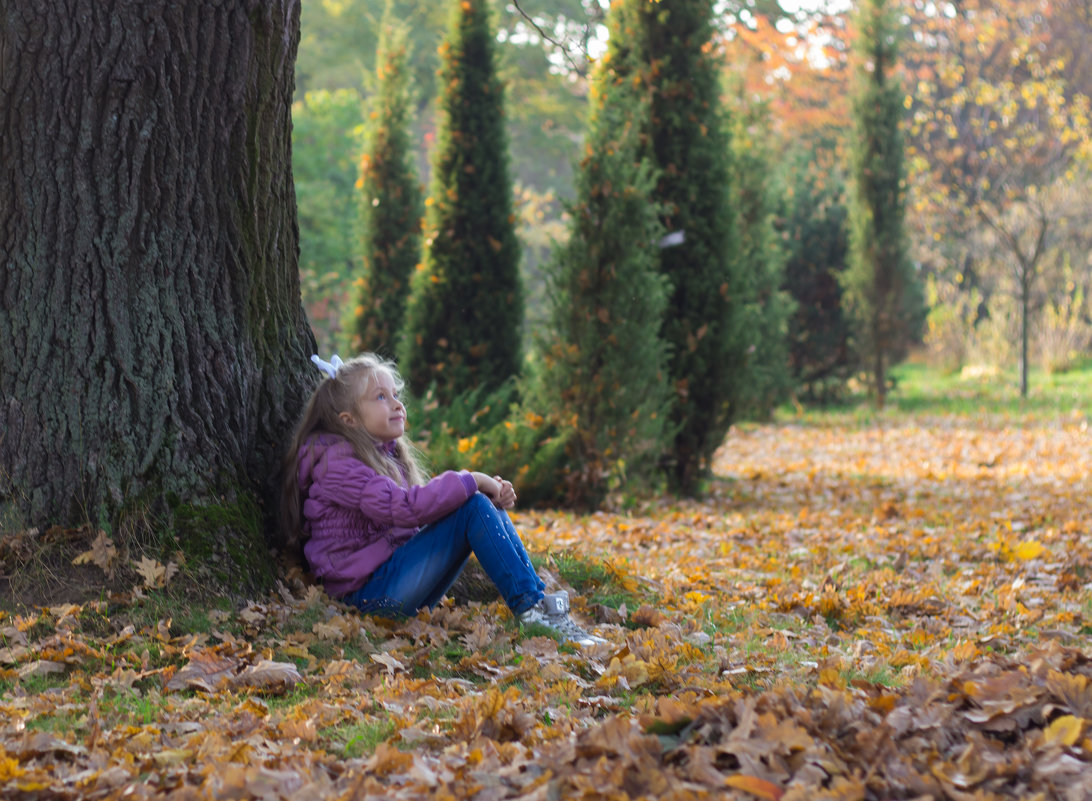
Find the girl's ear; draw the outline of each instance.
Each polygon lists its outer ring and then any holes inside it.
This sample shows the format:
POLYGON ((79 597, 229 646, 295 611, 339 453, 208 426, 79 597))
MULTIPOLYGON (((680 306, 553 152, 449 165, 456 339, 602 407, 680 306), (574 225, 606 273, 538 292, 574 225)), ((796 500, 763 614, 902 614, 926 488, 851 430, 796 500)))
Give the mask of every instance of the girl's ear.
POLYGON ((352 414, 346 411, 344 411, 339 413, 338 418, 348 427, 355 427, 356 423, 355 419, 352 414))

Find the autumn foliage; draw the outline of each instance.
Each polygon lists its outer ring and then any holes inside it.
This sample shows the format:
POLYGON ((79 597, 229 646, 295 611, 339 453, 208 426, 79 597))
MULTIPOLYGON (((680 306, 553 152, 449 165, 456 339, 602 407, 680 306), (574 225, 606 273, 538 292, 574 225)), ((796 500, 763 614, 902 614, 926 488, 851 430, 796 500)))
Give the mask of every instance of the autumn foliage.
POLYGON ((389 5, 377 53, 376 77, 378 88, 369 117, 367 143, 361 162, 359 184, 360 191, 363 271, 354 283, 356 302, 351 309, 351 345, 354 352, 368 351, 380 353, 389 358, 395 355, 412 278, 421 256, 421 223, 423 203, 414 165, 410 131, 412 107, 408 84, 407 33, 392 17, 389 5))
MULTIPOLYGON (((1089 529, 1087 415, 942 415, 930 412, 868 419, 844 415, 736 429, 716 458, 713 491, 705 501, 661 502, 623 514, 518 513, 515 518, 548 585, 571 589, 576 613, 610 641, 586 651, 518 631, 498 600, 459 601, 401 622, 364 616, 335 602, 294 573, 274 593, 229 610, 168 604, 170 579, 146 564, 133 591, 88 604, 25 609, 0 618, 0 793, 6 798, 341 798, 476 798, 487 788, 491 797, 853 799, 1081 797, 1090 792, 1092 667, 1086 643, 1089 626, 1089 529)), ((100 543, 87 560, 119 559, 100 543)))

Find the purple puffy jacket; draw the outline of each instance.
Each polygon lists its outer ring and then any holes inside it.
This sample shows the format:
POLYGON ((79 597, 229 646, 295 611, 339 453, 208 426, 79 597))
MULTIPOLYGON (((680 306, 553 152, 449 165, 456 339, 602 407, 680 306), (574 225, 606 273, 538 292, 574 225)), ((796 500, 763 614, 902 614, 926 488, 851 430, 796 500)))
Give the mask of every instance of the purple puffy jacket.
POLYGON ((310 535, 304 546, 304 552, 313 573, 320 578, 331 596, 340 597, 361 587, 375 570, 388 559, 396 548, 411 538, 421 527, 453 512, 477 491, 476 481, 467 471, 448 471, 433 478, 426 485, 409 487, 375 471, 357 458, 348 440, 335 434, 319 433, 308 438, 299 453, 298 480, 304 499, 302 509, 304 532, 310 535))

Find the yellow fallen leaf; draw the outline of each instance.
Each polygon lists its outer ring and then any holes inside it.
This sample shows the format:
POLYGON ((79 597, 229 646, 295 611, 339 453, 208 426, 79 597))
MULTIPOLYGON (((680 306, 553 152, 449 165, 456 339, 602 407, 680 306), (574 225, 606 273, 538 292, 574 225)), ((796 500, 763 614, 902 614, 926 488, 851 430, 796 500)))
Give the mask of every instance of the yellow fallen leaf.
POLYGON ((1027 540, 1022 542, 1014 548, 1013 553, 1015 557, 1023 561, 1028 561, 1037 558, 1045 551, 1045 547, 1041 543, 1036 540, 1027 540))
POLYGON ((1051 745, 1063 745, 1067 747, 1072 746, 1079 740, 1084 727, 1085 721, 1072 715, 1064 715, 1054 720, 1043 732, 1044 742, 1051 745))
POLYGON ((190 749, 165 749, 151 755, 152 760, 160 767, 169 767, 188 763, 192 761, 194 752, 190 749))
POLYGON ((25 771, 19 767, 19 763, 17 759, 8 756, 4 749, 0 746, 0 782, 6 782, 11 779, 24 775, 25 771))

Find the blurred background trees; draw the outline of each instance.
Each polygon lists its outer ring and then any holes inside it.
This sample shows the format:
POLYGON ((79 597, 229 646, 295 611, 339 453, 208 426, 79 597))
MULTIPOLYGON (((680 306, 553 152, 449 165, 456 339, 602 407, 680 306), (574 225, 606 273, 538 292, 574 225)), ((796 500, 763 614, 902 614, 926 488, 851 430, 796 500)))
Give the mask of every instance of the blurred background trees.
POLYGON ((420 220, 423 212, 423 200, 415 167, 410 128, 412 121, 411 95, 408 82, 407 28, 393 17, 393 5, 388 1, 378 47, 375 72, 377 91, 371 102, 363 154, 360 160, 360 175, 361 273, 353 283, 356 304, 350 304, 349 320, 350 346, 354 352, 371 351, 393 359, 397 351, 412 277, 421 258, 420 220))
MULTIPOLYGON (((594 70, 612 69, 610 47, 641 53, 626 68, 652 104, 641 125, 637 155, 650 157, 660 193, 648 196, 671 233, 688 191, 701 196, 700 224, 722 233, 701 255, 682 246, 660 252, 668 296, 660 332, 673 400, 673 430, 697 419, 702 436, 663 446, 660 462, 686 466, 660 477, 681 491, 700 490, 703 464, 733 421, 768 415, 787 396, 807 404, 855 392, 869 367, 860 337, 854 337, 843 284, 850 253, 853 164, 852 52, 860 47, 849 0, 793 4, 755 1, 492 0, 495 73, 504 90, 504 129, 523 304, 519 335, 528 345, 512 379, 490 392, 417 412, 420 434, 438 461, 500 458, 515 441, 536 449, 545 480, 536 491, 549 498, 566 437, 540 392, 545 344, 565 340, 553 302, 561 265, 575 263, 606 235, 572 215, 592 197, 585 169, 621 170, 615 136, 596 138, 588 121, 594 70), (694 76, 691 64, 710 70, 715 88, 691 81, 707 98, 682 114, 691 97, 671 88, 675 75, 694 76), (678 387, 715 386, 721 411, 687 412, 678 387), (708 342, 715 325, 734 333, 715 363, 690 360, 691 343, 708 342), (701 271, 727 279, 729 299, 718 308, 690 311, 689 303, 711 301, 701 271), (709 171, 696 168, 697 156, 723 159, 725 199, 703 187, 709 171), (701 41, 686 38, 686 16, 705 13, 710 35, 701 41), (612 15, 634 14, 637 22, 622 34, 608 33, 612 15), (720 115, 720 132, 703 117, 720 115)), ((891 111, 903 139, 904 269, 925 292, 927 315, 922 337, 909 352, 952 371, 1001 369, 1015 363, 1058 371, 1085 360, 1092 341, 1087 198, 1092 57, 1086 45, 1092 14, 1083 1, 886 0, 902 38, 892 72, 891 111)), ((364 264, 358 165, 378 121, 362 109, 381 90, 374 69, 385 0, 317 0, 304 5, 294 113, 294 164, 300 214, 301 281, 314 332, 325 350, 349 347, 349 329, 339 323, 366 301, 353 286, 364 264)), ((407 26, 406 66, 413 106, 407 127, 419 183, 433 183, 445 81, 437 79, 449 11, 462 3, 391 0, 393 15, 407 26)), ((648 255, 635 246, 618 255, 628 268, 648 255)), ((602 222, 615 212, 601 205, 602 222)))
POLYGON ((462 0, 452 4, 448 31, 441 45, 439 114, 430 190, 426 202, 424 262, 413 277, 399 359, 410 389, 420 397, 430 390, 442 404, 474 389, 493 390, 520 371, 523 301, 519 270, 519 247, 515 232, 504 113, 504 88, 497 75, 494 51, 496 47, 490 4, 485 0, 462 0))
POLYGON ((1027 395, 1029 362, 1036 356, 1051 369, 1064 366, 1089 347, 1088 309, 1085 300, 1089 274, 1088 249, 1083 237, 1088 227, 1088 205, 1066 202, 1073 193, 1088 194, 1090 69, 1086 43, 1092 31, 1087 3, 1020 0, 999 3, 970 1, 953 4, 905 3, 908 25, 914 34, 905 51, 906 72, 912 81, 906 100, 911 112, 910 138, 913 245, 924 270, 932 277, 934 298, 926 341, 933 351, 964 347, 958 359, 948 353, 949 362, 1020 363, 1021 393, 1027 395), (1053 352, 1062 341, 1065 354, 1053 352), (1059 326, 1070 330, 1060 337, 1059 326))
POLYGON ((855 18, 853 104, 853 127, 850 148, 849 265, 840 278, 857 350, 869 377, 870 394, 878 408, 884 407, 889 370, 917 340, 924 310, 919 273, 910 263, 905 236, 905 185, 903 128, 903 91, 896 75, 899 44, 903 34, 891 0, 862 0, 855 18))

